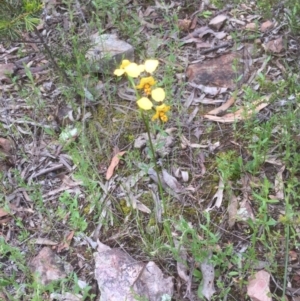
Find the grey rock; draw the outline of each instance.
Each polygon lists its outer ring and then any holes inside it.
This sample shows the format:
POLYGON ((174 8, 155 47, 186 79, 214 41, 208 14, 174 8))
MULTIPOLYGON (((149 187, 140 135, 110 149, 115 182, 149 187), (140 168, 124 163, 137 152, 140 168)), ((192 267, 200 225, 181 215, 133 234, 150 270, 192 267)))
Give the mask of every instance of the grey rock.
POLYGON ((134 49, 131 45, 124 41, 119 39, 116 35, 112 34, 105 34, 99 35, 99 33, 94 33, 90 38, 93 45, 86 53, 86 58, 90 67, 92 72, 107 73, 112 73, 121 63, 123 59, 134 60, 134 49))
POLYGON ((209 22, 209 26, 213 29, 219 31, 220 29, 223 25, 227 19, 227 16, 225 15, 219 15, 215 17, 209 22))

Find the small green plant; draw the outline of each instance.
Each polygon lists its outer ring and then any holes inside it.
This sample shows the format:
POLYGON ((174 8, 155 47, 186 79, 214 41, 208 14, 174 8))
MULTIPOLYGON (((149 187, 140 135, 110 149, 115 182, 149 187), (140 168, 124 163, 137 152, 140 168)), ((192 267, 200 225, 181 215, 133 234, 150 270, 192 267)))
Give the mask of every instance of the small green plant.
POLYGON ((70 226, 74 229, 80 232, 83 232, 87 227, 87 223, 84 216, 81 213, 78 202, 78 197, 76 196, 71 196, 68 192, 64 192, 60 197, 59 199, 60 205, 57 209, 57 213, 58 217, 64 221, 69 221, 70 226))
MULTIPOLYGON (((204 223, 199 223, 199 227, 195 228, 182 217, 181 217, 179 221, 174 222, 177 230, 182 234, 175 238, 178 242, 178 246, 168 246, 177 262, 188 264, 181 257, 180 249, 183 247, 192 257, 195 261, 195 267, 192 274, 199 283, 198 294, 199 298, 203 297, 202 292, 202 287, 201 283, 203 279, 203 276, 199 269, 201 264, 205 262, 212 265, 214 269, 215 275, 223 278, 226 277, 231 281, 233 277, 237 275, 236 271, 231 271, 229 275, 228 272, 233 266, 237 268, 238 258, 237 254, 234 254, 233 245, 229 244, 220 250, 218 245, 221 237, 216 233, 214 225, 211 222, 211 218, 210 213, 204 213, 204 223)), ((217 283, 219 289, 222 290, 222 295, 224 298, 230 289, 223 290, 222 283, 224 284, 224 282, 217 283)))
POLYGON ((13 247, 6 242, 3 237, 0 237, 0 291, 8 294, 9 288, 13 286, 20 295, 22 289, 16 280, 17 276, 16 275, 17 272, 22 272, 23 275, 27 275, 29 271, 27 266, 26 259, 24 255, 18 247, 13 247), (14 266, 14 273, 6 273, 6 267, 5 263, 9 260, 9 266, 14 266))
POLYGON ((299 32, 300 28, 300 6, 298 2, 294 4, 294 5, 290 10, 286 12, 286 16, 288 21, 289 27, 290 28, 292 33, 295 34, 296 34, 299 32))
POLYGON ((208 10, 204 11, 198 14, 199 17, 203 17, 207 19, 211 17, 213 13, 210 11, 206 11, 208 10))
POLYGON ((235 151, 230 150, 230 151, 218 154, 216 161, 218 170, 222 177, 222 178, 225 183, 229 180, 236 180, 240 178, 241 174, 243 171, 243 162, 242 157, 238 155, 235 151))
POLYGON ((1 0, 0 3, 1 8, 0 15, 0 36, 11 37, 20 37, 24 28, 28 31, 34 30, 36 25, 40 22, 40 19, 37 17, 39 12, 42 8, 42 1, 38 0, 12 1, 5 0, 1 0))

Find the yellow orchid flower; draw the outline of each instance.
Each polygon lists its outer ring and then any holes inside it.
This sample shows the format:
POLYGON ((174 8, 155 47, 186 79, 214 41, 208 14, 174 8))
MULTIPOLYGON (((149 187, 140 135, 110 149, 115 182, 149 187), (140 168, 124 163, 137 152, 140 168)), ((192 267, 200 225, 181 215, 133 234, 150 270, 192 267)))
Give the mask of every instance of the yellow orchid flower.
POLYGON ((155 85, 156 82, 152 76, 148 77, 141 78, 139 85, 136 86, 136 89, 143 89, 146 95, 150 95, 151 93, 151 86, 155 85))
POLYGON ((135 78, 139 76, 143 69, 142 69, 140 65, 138 65, 135 63, 130 63, 129 65, 125 67, 125 70, 124 68, 126 74, 131 77, 135 78))
POLYGON ((153 105, 153 104, 147 97, 143 97, 137 101, 137 105, 143 110, 148 110, 152 109, 153 105))
POLYGON ((156 102, 162 102, 165 98, 165 93, 164 89, 160 88, 157 88, 153 90, 152 89, 151 96, 156 102))
POLYGON ((119 76, 123 75, 125 72, 124 68, 125 69, 128 65, 130 65, 131 62, 128 60, 122 60, 122 62, 120 68, 115 70, 114 73, 114 75, 119 76))
POLYGON ((135 78, 139 76, 141 72, 143 72, 145 68, 143 65, 138 65, 135 63, 133 63, 128 60, 123 60, 121 65, 119 69, 117 69, 114 71, 114 75, 119 76, 121 76, 126 73, 129 76, 135 78))
POLYGON ((167 122, 168 120, 168 118, 166 114, 164 114, 170 110, 170 106, 168 106, 164 104, 163 104, 159 106, 158 106, 155 108, 156 112, 154 116, 152 118, 153 121, 157 119, 159 119, 164 122, 167 122))
POLYGON ((152 73, 157 69, 159 62, 158 60, 146 60, 144 65, 145 67, 145 71, 149 73, 152 73))

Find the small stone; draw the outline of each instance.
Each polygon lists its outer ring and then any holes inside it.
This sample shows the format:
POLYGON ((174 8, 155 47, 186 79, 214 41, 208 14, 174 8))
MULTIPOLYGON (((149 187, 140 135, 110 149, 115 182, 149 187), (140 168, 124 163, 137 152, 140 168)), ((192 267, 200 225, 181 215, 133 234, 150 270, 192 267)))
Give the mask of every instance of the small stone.
POLYGON ((219 15, 215 17, 209 22, 209 26, 213 29, 219 31, 220 29, 223 25, 227 19, 227 16, 225 15, 219 15))
POLYGON ((273 53, 279 53, 283 51, 284 49, 283 39, 284 38, 280 37, 276 39, 268 42, 265 44, 263 44, 263 46, 266 52, 273 53))
POLYGON ((262 43, 261 39, 258 38, 254 40, 254 43, 257 45, 261 45, 262 43))
POLYGON ((48 284, 52 281, 59 280, 65 278, 72 269, 71 267, 66 268, 65 263, 63 263, 61 259, 48 247, 44 247, 37 256, 32 259, 29 266, 37 281, 44 285, 48 284))
POLYGON ((253 23, 248 23, 245 28, 248 30, 252 30, 250 31, 256 30, 257 26, 256 24, 252 22, 253 23))
POLYGON ((242 57, 240 53, 236 52, 232 52, 206 61, 194 64, 190 64, 187 69, 186 74, 189 82, 198 85, 202 85, 208 87, 226 88, 234 90, 237 86, 236 79, 242 76, 244 79, 244 65, 240 61, 242 57), (232 68, 233 64, 235 64, 235 69, 232 68))
POLYGON ((119 39, 116 35, 112 34, 104 34, 100 35, 96 33, 91 36, 91 40, 94 45, 87 51, 86 55, 86 59, 88 60, 91 71, 95 72, 104 73, 112 73, 121 63, 123 59, 127 59, 133 62, 134 58, 134 49, 131 45, 124 41, 119 39))
POLYGON ((270 275, 267 271, 261 270, 255 274, 253 278, 250 278, 248 284, 247 289, 247 293, 251 300, 256 301, 270 301, 273 299, 269 296, 270 294, 269 284, 270 280, 270 275))
POLYGON ((261 32, 266 32, 270 30, 274 27, 274 23, 271 21, 269 20, 261 24, 261 32))
POLYGON ((43 87, 46 92, 51 92, 55 87, 52 81, 48 82, 44 82, 43 84, 43 87))
POLYGON ((188 31, 190 29, 192 21, 187 19, 181 19, 179 20, 178 21, 178 26, 179 30, 184 31, 188 31))

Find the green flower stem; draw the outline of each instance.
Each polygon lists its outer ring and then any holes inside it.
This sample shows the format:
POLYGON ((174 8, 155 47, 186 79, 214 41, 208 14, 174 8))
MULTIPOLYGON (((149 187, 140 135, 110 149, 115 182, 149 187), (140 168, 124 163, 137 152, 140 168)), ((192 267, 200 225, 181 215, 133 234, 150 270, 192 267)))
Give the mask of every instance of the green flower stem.
POLYGON ((163 189, 162 184, 159 173, 159 168, 157 164, 155 156, 155 152, 151 136, 150 131, 149 120, 145 115, 143 111, 141 112, 143 121, 146 127, 150 148, 152 154, 152 158, 155 168, 156 174, 157 174, 159 190, 159 194, 163 204, 164 213, 166 213, 165 202, 163 193, 163 189))
MULTIPOLYGON (((158 181, 159 193, 161 199, 163 204, 163 210, 165 214, 166 212, 166 207, 163 193, 163 189, 162 184, 159 173, 159 168, 156 161, 155 156, 155 152, 152 140, 151 138, 149 121, 148 117, 144 114, 143 110, 141 110, 141 113, 143 121, 146 127, 148 137, 150 146, 150 149, 152 154, 152 158, 157 176, 158 181)), ((128 79, 132 86, 135 91, 137 100, 140 99, 140 96, 136 88, 136 86, 132 77, 128 76, 128 79)))
POLYGON ((289 260, 289 252, 290 234, 290 230, 292 215, 292 211, 291 209, 289 199, 290 201, 290 195, 294 188, 289 185, 288 186, 286 190, 285 201, 285 216, 287 217, 287 221, 284 226, 285 230, 285 255, 284 274, 283 282, 282 297, 283 295, 282 300, 285 300, 285 297, 287 285, 288 272, 289 260))
POLYGON ((136 88, 136 86, 132 77, 128 76, 127 75, 129 82, 130 82, 132 86, 135 91, 136 96, 137 100, 140 99, 140 96, 136 88))

